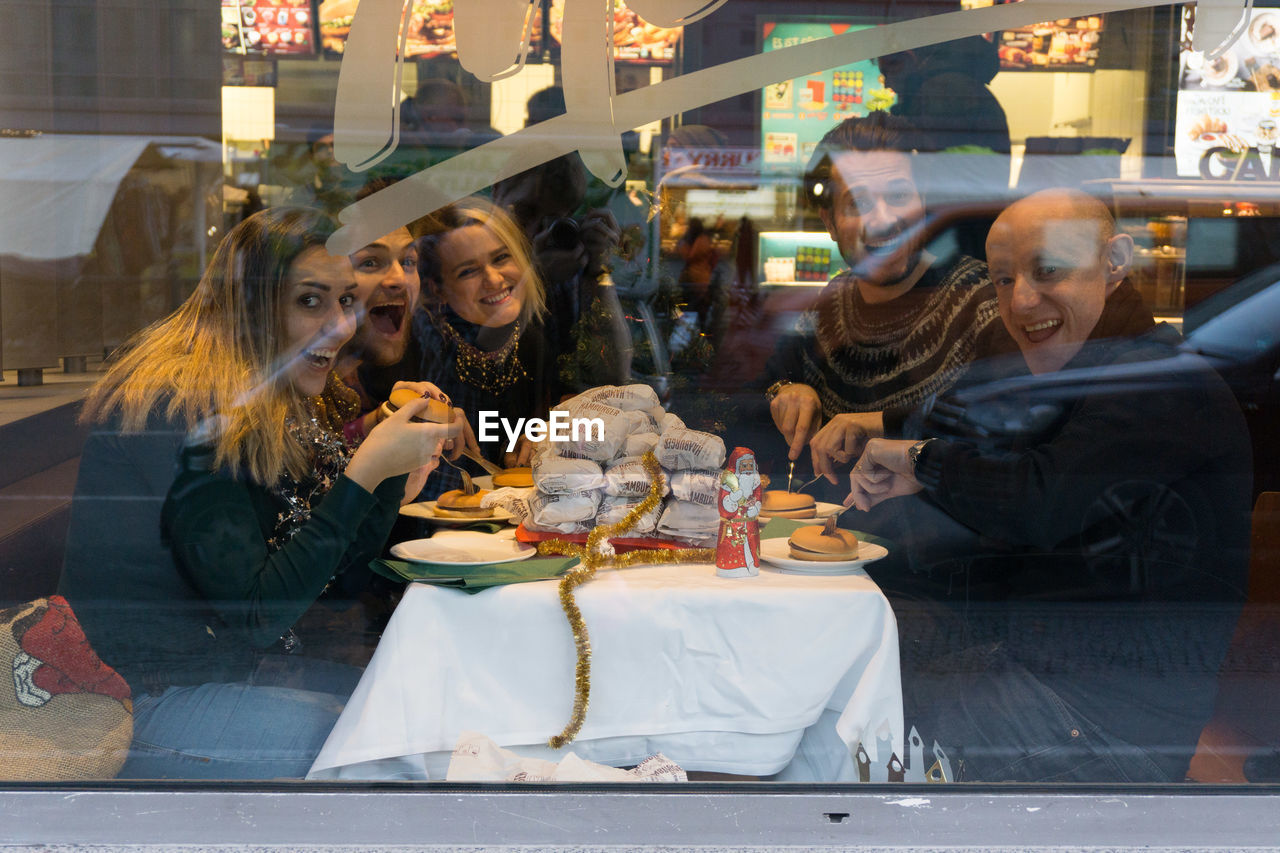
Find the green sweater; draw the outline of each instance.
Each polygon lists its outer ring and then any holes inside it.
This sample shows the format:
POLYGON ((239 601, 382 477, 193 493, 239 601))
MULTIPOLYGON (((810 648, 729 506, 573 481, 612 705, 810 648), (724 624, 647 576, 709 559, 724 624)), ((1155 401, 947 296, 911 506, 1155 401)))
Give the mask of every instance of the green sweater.
POLYGON ((96 429, 87 441, 79 472, 60 590, 72 604, 95 651, 126 678, 135 692, 155 692, 167 686, 246 679, 262 651, 274 645, 334 580, 334 587, 353 593, 368 580, 368 561, 379 555, 396 517, 405 477, 390 478, 370 494, 343 475, 313 508, 310 519, 277 551, 267 549, 282 503, 265 487, 204 466, 205 451, 183 448, 184 434, 155 418, 143 433, 125 434, 109 424, 96 429))

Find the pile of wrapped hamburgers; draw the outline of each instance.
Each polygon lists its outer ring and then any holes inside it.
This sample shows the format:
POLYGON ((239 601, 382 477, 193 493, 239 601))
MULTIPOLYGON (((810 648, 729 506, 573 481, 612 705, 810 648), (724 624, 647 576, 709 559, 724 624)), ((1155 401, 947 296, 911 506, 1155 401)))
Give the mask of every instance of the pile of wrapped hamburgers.
POLYGON ((533 463, 534 490, 529 496, 524 526, 532 532, 585 533, 597 525, 618 523, 649 494, 651 483, 640 457, 652 449, 662 468, 662 502, 624 536, 628 538, 656 537, 699 546, 714 543, 720 521, 717 506, 720 472, 727 453, 722 439, 709 433, 687 429, 679 417, 663 410, 653 389, 645 384, 596 387, 558 405, 555 410, 567 412, 569 419, 600 419, 595 430, 580 428, 565 441, 544 441, 533 463))

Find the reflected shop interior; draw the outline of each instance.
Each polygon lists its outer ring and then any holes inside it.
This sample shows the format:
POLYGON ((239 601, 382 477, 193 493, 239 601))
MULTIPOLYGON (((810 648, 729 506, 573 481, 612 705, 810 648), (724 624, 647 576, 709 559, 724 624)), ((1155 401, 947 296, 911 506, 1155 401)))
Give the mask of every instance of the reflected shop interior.
POLYGON ((0 782, 180 780, 925 784, 941 793, 976 783, 1127 785, 1280 783, 1280 56, 1280 8, 1110 1, 1040 21, 1037 1, 973 0, 595 0, 182 0, 172 4, 18 1, 9 20, 0 98, 0 371, 0 672, 0 782))

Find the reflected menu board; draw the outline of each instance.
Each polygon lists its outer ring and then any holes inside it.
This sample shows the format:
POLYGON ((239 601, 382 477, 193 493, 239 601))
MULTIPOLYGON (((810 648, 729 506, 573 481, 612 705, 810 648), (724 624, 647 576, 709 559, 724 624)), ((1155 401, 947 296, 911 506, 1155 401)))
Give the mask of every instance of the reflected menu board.
POLYGON ((222 44, 225 51, 242 55, 287 56, 306 56, 315 54, 315 17, 311 0, 222 0, 221 19, 222 44))
MULTIPOLYGON (((613 27, 614 61, 643 64, 667 64, 672 62, 684 28, 662 28, 645 22, 621 0, 613 0, 613 27)), ((561 44, 564 7, 564 0, 550 0, 548 25, 553 42, 557 47, 561 44)))
POLYGON ((1246 30, 1221 56, 1211 60, 1192 48, 1195 7, 1184 7, 1180 39, 1179 86, 1176 109, 1174 150, 1178 176, 1236 180, 1276 179, 1279 163, 1273 155, 1280 115, 1280 8, 1252 8, 1246 30))
MULTIPOLYGON (((1096 66, 1105 23, 1105 15, 1083 15, 1078 17, 1062 18, 999 32, 999 65, 1001 71, 1052 71, 1091 70, 1096 66)), ((967 10, 1015 2, 1020 0, 960 0, 961 8, 967 10)))
MULTIPOLYGON (((895 101, 895 94, 885 86, 876 60, 865 60, 767 86, 762 94, 761 133, 763 160, 766 170, 775 173, 801 171, 824 134, 845 118, 865 115, 872 110, 888 110, 895 101)), ((864 29, 865 25, 825 21, 792 19, 777 21, 761 21, 762 53, 841 34, 849 30, 864 29)))
MULTIPOLYGON (((405 52, 406 58, 416 58, 457 52, 454 31, 454 0, 412 0, 407 21, 408 30, 405 52)), ((342 54, 360 0, 322 0, 318 11, 321 41, 324 51, 333 54, 342 54)))
POLYGON ((1090 70, 1096 65, 1104 23, 1103 15, 1093 15, 1084 17, 1061 19, 1000 32, 999 57, 1001 71, 1049 71, 1090 70))

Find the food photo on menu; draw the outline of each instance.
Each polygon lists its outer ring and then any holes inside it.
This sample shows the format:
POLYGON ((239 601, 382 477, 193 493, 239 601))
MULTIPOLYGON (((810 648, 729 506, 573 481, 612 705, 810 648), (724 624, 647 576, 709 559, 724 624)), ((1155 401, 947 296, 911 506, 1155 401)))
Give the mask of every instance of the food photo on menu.
POLYGON ((999 50, 1000 67, 1002 71, 1045 70, 1088 70, 1096 66, 1105 19, 1097 14, 1078 18, 1066 18, 1003 31, 1000 35, 999 50))
MULTIPOLYGON (((654 63, 667 63, 673 61, 676 47, 683 31, 682 27, 664 28, 646 22, 622 0, 613 0, 613 40, 615 60, 627 62, 654 63)), ((549 11, 549 28, 554 45, 562 44, 564 5, 564 0, 551 0, 549 11)))
POLYGON ((1212 59, 1193 49, 1194 8, 1184 10, 1180 47, 1180 86, 1177 95, 1174 146, 1177 174, 1182 177, 1207 177, 1230 180, 1255 180, 1273 174, 1272 154, 1280 121, 1280 9, 1253 9, 1240 38, 1218 57, 1212 59))
MULTIPOLYGON (((453 18, 454 0, 413 0, 407 22, 408 31, 405 42, 405 57, 410 58, 456 52, 453 18)), ((322 0, 318 12, 321 42, 324 50, 333 54, 344 54, 346 41, 360 0, 322 0)))
POLYGON ((268 56, 307 56, 315 53, 315 34, 311 0, 222 0, 222 41, 225 52, 242 54, 262 54, 268 56))
POLYGON ((1256 92, 1263 93, 1280 92, 1280 9, 1253 8, 1249 15, 1249 23, 1239 38, 1219 56, 1212 58, 1190 48, 1194 29, 1194 9, 1188 8, 1184 14, 1182 36, 1180 43, 1180 89, 1185 90, 1256 92))

